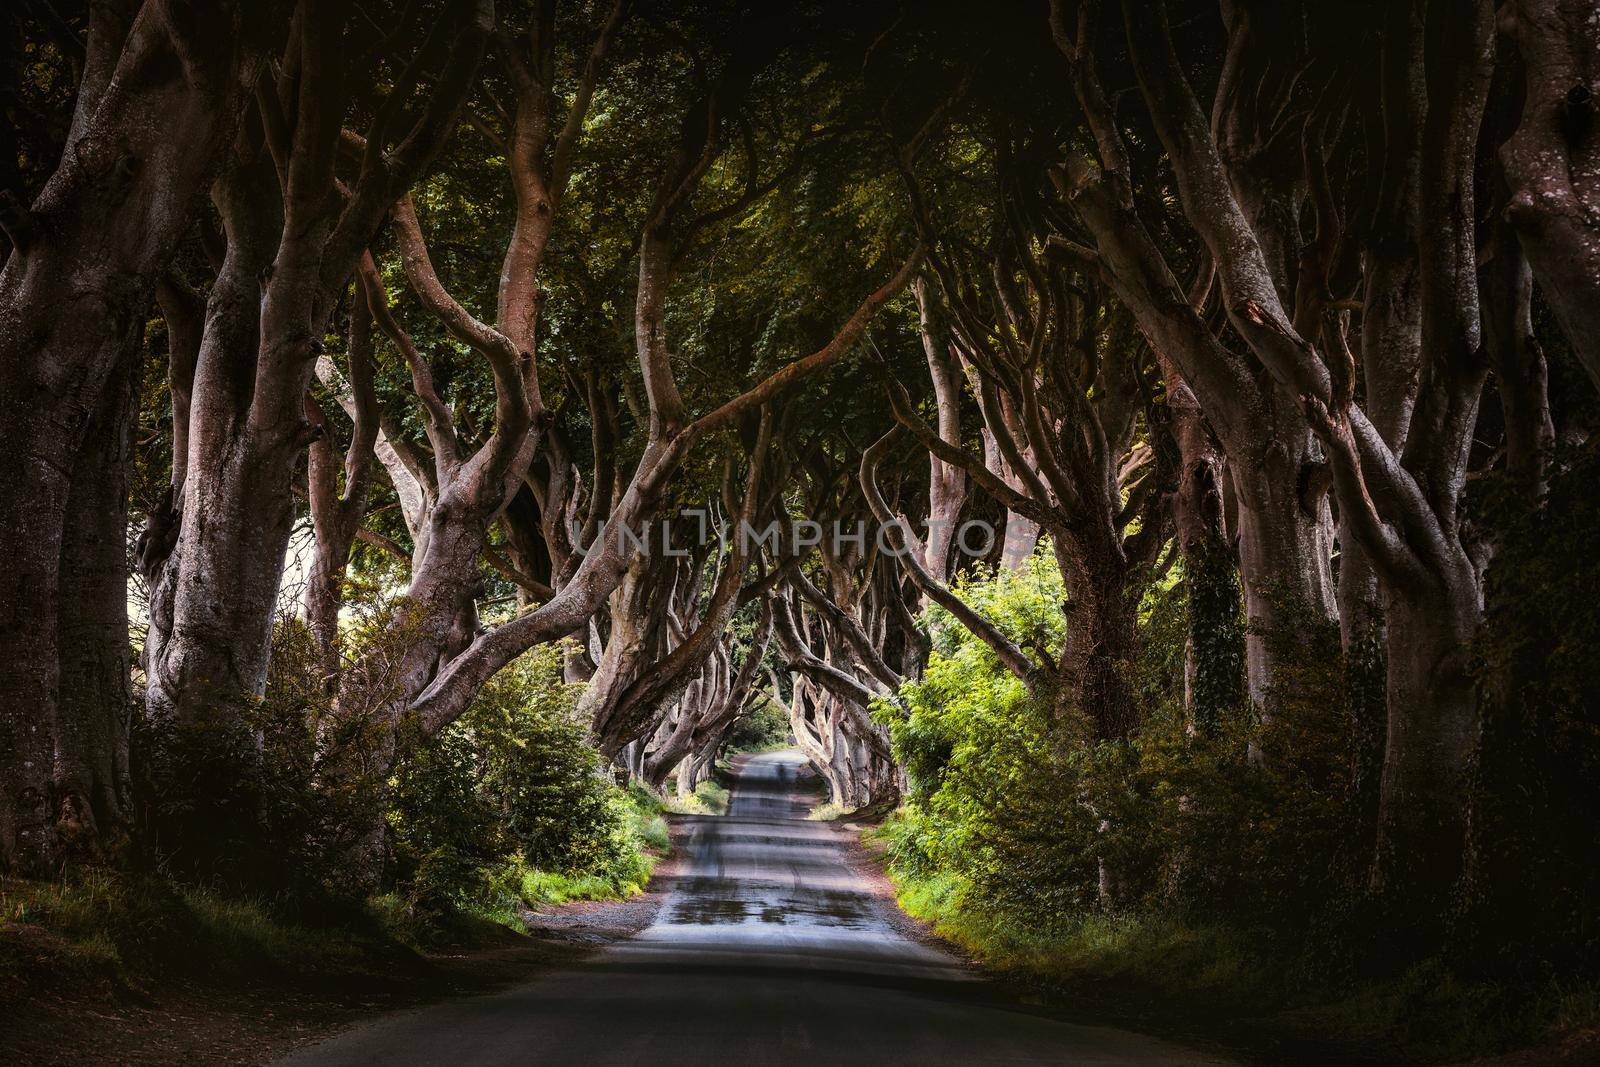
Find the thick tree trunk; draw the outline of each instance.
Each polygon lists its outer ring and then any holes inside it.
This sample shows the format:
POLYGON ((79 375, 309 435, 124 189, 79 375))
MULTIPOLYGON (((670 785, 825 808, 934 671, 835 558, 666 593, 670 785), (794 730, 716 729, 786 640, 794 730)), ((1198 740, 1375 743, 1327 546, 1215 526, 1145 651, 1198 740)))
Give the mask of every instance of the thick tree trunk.
POLYGON ((1356 852, 1369 855, 1373 845, 1387 725, 1386 682, 1386 630, 1377 572, 1346 515, 1342 515, 1338 533, 1339 543, 1338 595, 1340 632, 1349 720, 1349 785, 1355 813, 1354 830, 1356 852))
POLYGON ((61 693, 55 742, 54 787, 56 833, 64 856, 101 860, 116 854, 128 823, 130 687, 126 535, 130 454, 142 341, 136 330, 125 345, 125 356, 106 383, 74 468, 63 538, 60 579, 61 609, 59 639, 61 693))
POLYGON ((612 714, 620 697, 637 675, 640 665, 653 656, 661 626, 664 596, 658 589, 659 561, 641 553, 632 560, 620 585, 610 595, 610 631, 594 675, 579 702, 579 713, 589 722, 592 739, 601 747, 614 749, 630 740, 619 735, 612 722, 612 714))
MULTIPOLYGON (((58 586, 70 474, 107 378, 119 361, 152 277, 169 258, 254 78, 255 42, 233 4, 214 5, 176 25, 158 4, 143 7, 121 44, 99 38, 120 26, 113 20, 95 19, 90 52, 115 63, 91 64, 66 154, 29 213, 27 233, 18 232, 0 278, 0 421, 6 432, 0 452, 0 496, 14 508, 0 532, 0 556, 8 562, 0 582, 0 787, 0 868, 41 871, 52 854, 49 782, 59 689, 58 586)), ((273 5, 265 5, 257 17, 269 24, 273 5)))
POLYGON ((1471 763, 1478 739, 1477 687, 1471 672, 1470 643, 1482 612, 1475 571, 1463 553, 1458 555, 1451 577, 1413 595, 1386 596, 1389 716, 1378 815, 1378 835, 1371 883, 1380 900, 1396 912, 1390 916, 1396 929, 1437 930, 1445 919, 1444 910, 1462 870, 1471 763))
POLYGON ((272 633, 284 563, 294 519, 292 479, 302 441, 292 436, 296 429, 232 427, 235 432, 220 436, 216 465, 192 462, 185 488, 182 534, 170 565, 172 627, 151 650, 147 696, 152 713, 191 723, 208 716, 249 711, 265 692, 272 633))
POLYGON ((1517 229, 1533 270, 1574 351, 1596 387, 1600 389, 1600 132, 1595 128, 1600 94, 1600 42, 1592 0, 1516 0, 1502 8, 1501 23, 1521 55, 1526 93, 1521 123, 1500 154, 1513 192, 1507 215, 1517 229))
POLYGON ((400 643, 395 655, 381 654, 346 671, 339 699, 340 715, 365 718, 378 714, 393 726, 409 698, 424 689, 445 662, 478 636, 475 596, 481 595, 477 565, 487 542, 487 524, 476 509, 462 503, 448 488, 428 516, 426 545, 389 633, 400 643))
POLYGON ((1061 655, 1059 675, 1067 683, 1059 695, 1086 717, 1097 741, 1126 738, 1141 720, 1132 681, 1138 646, 1136 598, 1130 592, 1126 561, 1118 550, 1091 552, 1083 544, 1068 545, 1062 540, 1055 549, 1066 592, 1066 641, 1061 655))
POLYGON ((1321 455, 1297 414, 1279 410, 1287 426, 1249 448, 1236 452, 1230 449, 1228 470, 1238 502, 1238 534, 1241 577, 1247 621, 1247 692, 1256 707, 1269 715, 1274 700, 1273 689, 1285 672, 1284 655, 1303 645, 1298 632, 1310 620, 1332 620, 1335 609, 1332 569, 1332 519, 1325 494, 1311 496, 1304 491, 1307 471, 1316 467, 1321 455))
POLYGON ((189 445, 179 507, 181 522, 175 549, 153 577, 149 627, 145 645, 146 701, 152 714, 191 723, 212 712, 229 719, 250 707, 264 692, 274 610, 293 517, 290 479, 300 446, 299 389, 292 417, 258 424, 251 416, 261 332, 262 280, 272 262, 279 226, 272 208, 278 201, 275 177, 264 161, 240 164, 218 181, 214 192, 227 230, 227 254, 210 294, 188 411, 189 445))

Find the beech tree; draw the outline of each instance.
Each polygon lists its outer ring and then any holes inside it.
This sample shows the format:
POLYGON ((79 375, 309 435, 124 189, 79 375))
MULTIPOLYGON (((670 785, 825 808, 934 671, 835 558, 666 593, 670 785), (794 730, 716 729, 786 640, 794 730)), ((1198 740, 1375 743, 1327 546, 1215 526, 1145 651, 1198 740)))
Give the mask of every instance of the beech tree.
MULTIPOLYGON (((262 61, 278 34, 278 5, 215 4, 199 9, 147 3, 94 5, 88 22, 79 82, 60 161, 30 205, 8 189, 5 229, 9 248, 0 278, 1 418, 6 432, 0 491, 15 509, 3 537, 9 565, 0 593, 0 704, 0 776, 0 866, 42 871, 53 858, 58 813, 75 825, 74 835, 93 847, 99 820, 108 835, 122 818, 114 772, 115 748, 67 757, 56 810, 52 770, 64 677, 95 706, 94 718, 120 714, 100 704, 125 689, 118 584, 120 534, 107 538, 123 498, 114 463, 126 450, 114 438, 128 422, 122 411, 145 301, 185 230, 192 207, 231 138, 262 61), (86 481, 73 508, 74 472, 82 462, 86 481), (104 477, 100 490, 86 483, 104 477)), ((102 746, 111 734, 67 721, 69 745, 102 746)))
POLYGON ((263 692, 280 576, 294 513, 292 475, 302 452, 320 433, 304 416, 304 400, 332 314, 362 256, 387 213, 440 149, 453 124, 493 27, 494 5, 484 2, 462 9, 456 20, 441 20, 396 75, 365 136, 345 136, 344 121, 354 87, 343 46, 352 13, 342 5, 299 9, 275 84, 257 92, 251 123, 212 193, 227 240, 227 253, 211 291, 186 420, 189 437, 173 553, 155 577, 145 658, 147 700, 153 713, 188 720, 244 706, 263 692), (419 100, 424 63, 444 56, 439 75, 419 100), (338 177, 341 151, 349 155, 354 174, 346 183, 338 177))

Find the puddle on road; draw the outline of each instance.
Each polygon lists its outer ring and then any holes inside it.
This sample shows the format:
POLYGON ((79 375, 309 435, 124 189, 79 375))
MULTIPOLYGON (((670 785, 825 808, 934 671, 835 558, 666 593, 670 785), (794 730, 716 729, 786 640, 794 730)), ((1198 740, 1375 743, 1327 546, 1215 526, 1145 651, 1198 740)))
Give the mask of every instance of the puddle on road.
POLYGON ((715 898, 691 897, 681 902, 668 921, 673 925, 702 925, 741 924, 749 912, 746 903, 739 900, 715 898))
POLYGON ((803 896, 786 896, 781 903, 764 907, 760 915, 761 922, 785 924, 793 922, 822 927, 858 928, 866 924, 872 916, 860 894, 828 891, 814 891, 803 896))
POLYGON ((822 928, 862 928, 872 921, 871 909, 860 894, 840 892, 815 891, 800 895, 787 894, 774 901, 747 901, 722 897, 692 896, 680 902, 666 920, 669 925, 740 925, 753 918, 763 924, 806 926, 822 928))

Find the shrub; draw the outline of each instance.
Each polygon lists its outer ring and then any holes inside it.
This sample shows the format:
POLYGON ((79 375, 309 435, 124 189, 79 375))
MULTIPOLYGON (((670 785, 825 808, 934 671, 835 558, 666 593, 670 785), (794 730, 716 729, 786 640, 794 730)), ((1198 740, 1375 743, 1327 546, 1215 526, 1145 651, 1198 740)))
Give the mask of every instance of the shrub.
POLYGON ((654 797, 645 803, 610 782, 574 713, 577 687, 562 682, 560 647, 537 649, 497 675, 459 720, 433 738, 410 737, 392 783, 388 820, 391 879, 411 913, 439 918, 456 909, 472 910, 512 925, 518 906, 633 893, 648 879, 651 863, 647 848, 666 848, 665 829, 654 797))
MULTIPOLYGON (((926 614, 933 649, 925 675, 876 708, 909 781, 908 805, 882 834, 897 873, 920 881, 955 875, 946 896, 1038 929, 1067 929, 1103 907, 1299 925, 1307 915, 1341 907, 1346 886, 1346 731, 1337 631, 1304 618, 1295 620, 1299 654, 1280 684, 1270 723, 1257 722, 1239 703, 1215 708, 1205 730, 1191 730, 1181 701, 1189 609, 1181 573, 1151 586, 1141 610, 1142 659, 1134 671, 1148 711, 1142 727, 1124 741, 1095 744, 1071 715, 1052 720, 985 645, 939 610, 926 614), (1251 750, 1273 754, 1263 763, 1246 759, 1251 750)), ((960 592, 1013 639, 1059 647, 1062 640, 1060 575, 1045 547, 1018 574, 974 575, 960 592)), ((1241 692, 1214 679, 1212 693, 1241 692)))
MULTIPOLYGON (((136 856, 151 870, 165 871, 186 882, 275 899, 292 908, 321 907, 348 893, 343 867, 352 840, 380 821, 383 783, 366 776, 328 776, 325 758, 332 697, 324 690, 310 634, 298 619, 284 618, 274 628, 271 666, 265 698, 249 706, 216 706, 190 721, 162 721, 134 713, 130 745, 134 783, 136 856)), ((360 724, 365 733, 344 740, 351 750, 374 746, 370 725, 360 724)))
POLYGON ((728 753, 759 752, 790 746, 794 741, 787 712, 782 706, 769 698, 758 702, 737 720, 729 732, 724 748, 728 753))

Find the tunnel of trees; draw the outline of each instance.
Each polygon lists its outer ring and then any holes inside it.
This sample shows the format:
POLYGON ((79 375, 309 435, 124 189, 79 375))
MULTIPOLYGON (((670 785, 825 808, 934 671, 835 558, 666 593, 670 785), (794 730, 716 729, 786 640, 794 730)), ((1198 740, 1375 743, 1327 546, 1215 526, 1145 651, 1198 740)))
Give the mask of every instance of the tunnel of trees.
POLYGON ((991 4, 734 0, 23 0, 1 16, 0 305, 0 870, 25 881, 88 868, 149 873, 287 901, 381 894, 461 901, 495 891, 503 864, 641 878, 626 822, 645 795, 692 794, 730 749, 793 738, 840 809, 895 810, 882 832, 896 876, 950 908, 1045 932, 1097 917, 1163 916, 1276 946, 1327 981, 1396 974, 1422 961, 1525 986, 1595 979, 1600 893, 1600 28, 1584 0, 1004 0, 991 4))

